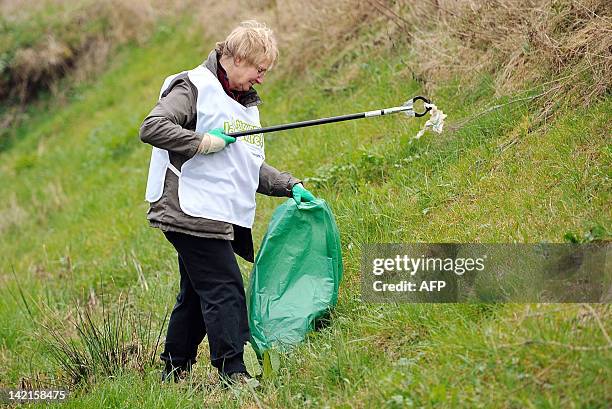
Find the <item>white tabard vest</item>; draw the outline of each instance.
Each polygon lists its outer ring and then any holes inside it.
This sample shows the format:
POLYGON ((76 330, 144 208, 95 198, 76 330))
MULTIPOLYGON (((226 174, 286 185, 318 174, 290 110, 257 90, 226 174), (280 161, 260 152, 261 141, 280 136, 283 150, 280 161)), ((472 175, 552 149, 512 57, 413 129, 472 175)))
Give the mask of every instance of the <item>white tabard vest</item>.
MULTIPOLYGON (((168 152, 153 146, 146 191, 146 200, 153 203, 162 197, 165 175, 168 168, 179 177, 178 197, 181 209, 187 215, 232 223, 247 228, 251 228, 255 217, 255 196, 259 181, 259 170, 265 158, 263 133, 240 138, 219 152, 205 155, 197 154, 185 162, 179 172, 170 162, 168 152)), ((223 128, 225 132, 260 128, 258 107, 254 106, 246 108, 226 94, 217 78, 204 65, 188 71, 188 79, 198 88, 196 132, 202 133, 217 128, 223 128)), ((178 74, 166 78, 160 92, 160 96, 171 83, 178 74)))

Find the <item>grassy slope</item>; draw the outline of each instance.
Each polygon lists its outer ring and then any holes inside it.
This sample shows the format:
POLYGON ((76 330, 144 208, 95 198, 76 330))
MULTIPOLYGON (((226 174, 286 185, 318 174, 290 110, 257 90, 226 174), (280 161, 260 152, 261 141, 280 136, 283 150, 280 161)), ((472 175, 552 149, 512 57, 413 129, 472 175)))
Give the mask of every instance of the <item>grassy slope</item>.
MULTIPOLYGON (((610 349, 593 349, 607 343, 597 322, 585 307, 570 305, 369 305, 359 302, 360 242, 458 241, 505 242, 561 241, 567 230, 581 234, 595 225, 610 226, 610 146, 606 144, 612 107, 609 98, 586 111, 567 109, 554 124, 530 132, 530 116, 525 105, 512 104, 470 122, 457 132, 426 136, 412 143, 408 142, 423 121, 381 118, 295 131, 267 137, 268 163, 302 177, 309 177, 313 192, 329 201, 341 230, 346 271, 339 304, 331 326, 317 333, 285 360, 281 376, 265 384, 258 400, 275 407, 325 405, 354 407, 426 405, 506 407, 609 406, 611 366, 610 349)), ((65 315, 70 313, 75 297, 84 302, 104 284, 109 293, 129 292, 136 308, 153 311, 159 320, 173 301, 177 283, 173 252, 158 232, 147 227, 143 194, 150 148, 138 142, 137 127, 154 103, 163 76, 197 65, 208 50, 193 33, 178 33, 172 40, 166 31, 146 49, 126 49, 98 82, 79 91, 69 106, 33 111, 12 149, 0 155, 3 180, 0 195, 8 199, 2 206, 0 318, 2 385, 16 385, 22 376, 55 371, 20 300, 13 269, 28 298, 45 302, 65 315), (171 59, 159 57, 159 49, 184 50, 171 59), (139 282, 136 266, 142 266, 149 290, 139 282)), ((322 92, 316 77, 343 79, 345 67, 313 73, 311 78, 271 78, 261 91, 265 103, 261 109, 264 125, 395 105, 420 91, 418 85, 401 73, 401 57, 393 54, 360 56, 360 75, 344 87, 322 92)), ((100 380, 74 398, 68 407, 170 407, 202 404, 228 406, 256 403, 252 396, 221 391, 208 379, 210 368, 206 363, 206 348, 201 348, 202 358, 193 382, 179 386, 158 387, 156 367, 142 377, 132 370, 119 378, 100 380)), ((465 89, 451 82, 434 99, 454 122, 478 113, 493 102, 490 82, 485 76, 477 89, 465 89)), ((259 197, 255 240, 260 241, 272 212, 282 199, 259 197)), ((611 325, 609 309, 598 310, 609 333, 611 325)), ((245 274, 250 264, 240 261, 245 274)))

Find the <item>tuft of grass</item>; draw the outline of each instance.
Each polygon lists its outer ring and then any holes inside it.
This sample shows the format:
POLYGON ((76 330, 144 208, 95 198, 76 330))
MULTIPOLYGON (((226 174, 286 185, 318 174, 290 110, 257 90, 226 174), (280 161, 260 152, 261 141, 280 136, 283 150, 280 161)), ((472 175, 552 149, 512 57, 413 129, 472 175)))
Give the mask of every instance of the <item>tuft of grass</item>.
POLYGON ((167 313, 161 323, 155 323, 152 312, 145 314, 135 311, 130 307, 127 297, 121 297, 116 304, 110 306, 101 295, 100 300, 101 313, 94 315, 91 306, 80 307, 78 304, 75 309, 76 317, 68 323, 74 330, 67 329, 69 333, 76 332, 76 338, 66 337, 66 328, 56 328, 50 324, 45 324, 46 333, 43 342, 56 366, 60 369, 59 379, 73 386, 109 377, 117 376, 129 369, 133 369, 142 374, 148 369, 156 365, 157 354, 161 341, 161 335, 167 319, 167 313))

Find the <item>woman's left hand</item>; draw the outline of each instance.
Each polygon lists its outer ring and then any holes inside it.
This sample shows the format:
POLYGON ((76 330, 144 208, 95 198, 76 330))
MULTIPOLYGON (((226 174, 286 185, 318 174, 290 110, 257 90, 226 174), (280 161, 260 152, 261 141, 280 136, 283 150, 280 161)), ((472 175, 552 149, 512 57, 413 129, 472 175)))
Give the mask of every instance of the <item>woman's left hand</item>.
POLYGON ((308 201, 313 201, 316 199, 314 195, 309 191, 303 187, 302 183, 298 183, 293 186, 292 191, 292 196, 293 198, 296 202, 298 205, 301 201, 310 202, 308 201))

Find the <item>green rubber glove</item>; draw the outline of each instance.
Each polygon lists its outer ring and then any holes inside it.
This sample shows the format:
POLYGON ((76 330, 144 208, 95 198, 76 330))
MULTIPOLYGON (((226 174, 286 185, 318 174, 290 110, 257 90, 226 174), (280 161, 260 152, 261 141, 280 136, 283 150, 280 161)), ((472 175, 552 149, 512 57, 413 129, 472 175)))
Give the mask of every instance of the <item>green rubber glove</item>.
POLYGON ((206 132, 209 133, 209 134, 222 139, 225 141, 226 146, 231 143, 232 143, 236 142, 236 138, 225 134, 223 128, 215 128, 210 131, 206 132))
POLYGON ((216 128, 204 134, 197 150, 197 154, 210 154, 218 152, 224 149, 227 145, 236 141, 236 138, 229 136, 224 133, 222 128, 216 128))
POLYGON ((296 183, 292 188, 292 196, 298 206, 300 202, 303 201, 307 202, 315 200, 315 196, 309 191, 303 187, 304 186, 300 183, 296 183))

